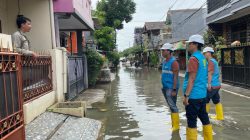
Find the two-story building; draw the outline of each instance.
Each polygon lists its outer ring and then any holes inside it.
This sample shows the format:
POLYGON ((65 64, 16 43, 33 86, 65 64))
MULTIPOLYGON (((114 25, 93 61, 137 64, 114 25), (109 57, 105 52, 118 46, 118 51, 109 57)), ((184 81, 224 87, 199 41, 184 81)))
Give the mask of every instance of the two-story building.
POLYGON ((159 50, 162 46, 164 44, 164 40, 165 40, 171 36, 171 30, 169 26, 163 21, 158 21, 160 22, 145 22, 143 29, 143 36, 142 34, 143 42, 144 46, 147 53, 148 54, 144 55, 144 64, 149 64, 150 62, 150 57, 149 59, 150 54, 152 51, 157 52, 159 58, 159 62, 163 61, 162 60, 161 55, 159 50))
POLYGON ((207 29, 206 20, 206 15, 207 11, 205 7, 200 9, 185 9, 169 10, 167 14, 166 23, 166 24, 170 26, 171 30, 171 34, 162 42, 167 43, 171 43, 175 46, 176 50, 175 51, 175 55, 180 65, 181 69, 185 70, 186 66, 186 46, 185 42, 191 35, 195 34, 199 34, 203 35, 204 31, 207 29))
POLYGON ((241 43, 245 43, 250 42, 250 1, 248 0, 223 0, 219 1, 215 0, 207 0, 208 15, 207 16, 206 20, 209 27, 212 31, 214 31, 217 36, 223 36, 226 40, 228 45, 235 41, 240 41, 241 43))
POLYGON ((171 27, 171 36, 169 36, 164 42, 173 43, 180 42, 178 41, 188 40, 189 37, 194 34, 200 34, 202 35, 207 28, 206 21, 206 14, 207 10, 206 8, 202 8, 200 9, 185 9, 169 10, 167 14, 166 23, 167 24, 171 27))
POLYGON ((249 74, 250 76, 250 70, 249 65, 250 67, 249 55, 250 51, 249 47, 250 37, 250 0, 223 0, 219 1, 215 0, 207 0, 208 14, 206 19, 210 30, 212 30, 215 34, 215 36, 222 36, 226 41, 227 48, 220 49, 221 55, 221 63, 222 81, 231 84, 235 85, 239 85, 243 87, 249 87, 250 85, 249 74))
MULTIPOLYGON (((26 36, 30 40, 33 51, 37 52, 39 56, 35 58, 23 56, 16 62, 21 62, 22 72, 20 75, 22 81, 18 81, 11 79, 0 79, 1 86, 9 86, 6 84, 2 84, 2 82, 9 83, 13 83, 17 82, 17 88, 22 88, 20 92, 23 97, 22 102, 17 102, 13 99, 22 99, 14 90, 6 90, 0 92, 1 101, 0 106, 0 139, 9 136, 13 136, 14 130, 18 129, 18 133, 14 133, 20 136, 16 139, 22 139, 20 135, 23 135, 23 128, 19 129, 20 124, 27 124, 45 111, 50 106, 57 102, 61 102, 73 96, 72 93, 77 94, 87 87, 87 62, 84 52, 84 35, 84 31, 93 31, 94 29, 93 21, 91 15, 91 0, 0 0, 0 33, 11 35, 18 30, 16 26, 16 19, 19 14, 23 15, 31 19, 32 29, 26 36), (75 53, 68 52, 64 47, 71 47, 72 51, 74 46, 70 44, 74 44, 76 51, 75 53), (68 41, 70 45, 64 46, 64 41, 68 41), (12 95, 12 100, 8 100, 10 95, 12 95), (14 112, 7 110, 14 108, 14 112), (18 105, 19 110, 15 109, 18 105)), ((16 53, 11 52, 1 52, 1 58, 7 56, 17 56, 16 53)), ((1 68, 0 71, 0 75, 4 77, 9 75, 14 76, 11 72, 7 73, 1 68)), ((8 70, 19 71, 19 69, 13 69, 20 65, 18 65, 13 63, 13 68, 8 70)), ((7 63, 1 59, 0 65, 7 63)), ((11 85, 12 89, 15 86, 11 85)))
POLYGON ((142 37, 143 32, 143 28, 137 27, 134 29, 134 46, 142 46, 143 44, 143 35, 142 37))
POLYGON ((166 23, 162 21, 160 22, 145 22, 145 24, 143 28, 143 33, 146 37, 148 41, 148 45, 147 43, 148 48, 146 49, 151 50, 158 50, 163 44, 163 40, 164 40, 169 36, 167 36, 169 32, 169 28, 166 24, 166 23))

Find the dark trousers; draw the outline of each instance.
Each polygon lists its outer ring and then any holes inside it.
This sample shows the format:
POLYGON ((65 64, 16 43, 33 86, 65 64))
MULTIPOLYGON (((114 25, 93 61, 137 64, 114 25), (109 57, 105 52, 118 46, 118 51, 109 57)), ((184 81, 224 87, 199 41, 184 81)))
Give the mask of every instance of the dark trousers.
POLYGON ((206 98, 207 102, 208 104, 212 98, 213 103, 216 104, 220 103, 220 99, 219 90, 221 89, 212 89, 211 91, 207 91, 207 100, 206 98))
POLYGON ((190 128, 197 128, 197 116, 200 119, 203 125, 207 125, 210 124, 209 117, 208 118, 208 113, 206 111, 206 98, 202 98, 204 99, 189 99, 189 105, 188 105, 185 107, 186 111, 187 121, 189 129, 190 128))

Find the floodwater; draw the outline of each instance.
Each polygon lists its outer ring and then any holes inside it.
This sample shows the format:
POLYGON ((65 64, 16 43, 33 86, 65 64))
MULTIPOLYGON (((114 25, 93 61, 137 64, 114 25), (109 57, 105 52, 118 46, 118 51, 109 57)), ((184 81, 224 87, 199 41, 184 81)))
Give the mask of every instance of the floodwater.
MULTIPOLYGON (((109 140, 175 140, 186 139, 186 120, 184 107, 182 104, 182 90, 179 91, 178 96, 178 106, 180 110, 180 120, 181 124, 180 131, 172 133, 170 130, 171 128, 171 121, 169 109, 161 92, 160 72, 156 69, 150 69, 146 68, 138 70, 121 67, 117 74, 116 80, 110 84, 100 85, 97 87, 106 89, 108 96, 105 104, 95 104, 96 109, 88 110, 87 117, 100 120, 103 122, 103 135, 102 139, 109 140)), ((250 140, 250 100, 224 92, 221 92, 222 102, 224 106, 225 116, 225 121, 221 121, 211 120, 213 125, 214 137, 215 140, 250 140)), ((199 120, 198 123, 198 139, 202 139, 202 126, 199 120)), ((211 106, 211 114, 214 114, 214 106, 211 106)))

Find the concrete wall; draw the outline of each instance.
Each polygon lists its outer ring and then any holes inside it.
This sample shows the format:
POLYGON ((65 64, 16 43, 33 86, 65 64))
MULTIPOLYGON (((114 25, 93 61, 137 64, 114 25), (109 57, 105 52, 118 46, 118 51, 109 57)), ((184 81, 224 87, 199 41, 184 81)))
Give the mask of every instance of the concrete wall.
POLYGON ((170 16, 167 18, 170 18, 171 22, 172 34, 172 39, 167 39, 166 41, 170 43, 173 43, 182 40, 188 40, 189 37, 194 34, 203 34, 203 32, 207 29, 206 20, 206 12, 207 12, 206 8, 200 9, 202 10, 197 11, 197 9, 191 9, 175 10, 171 10, 169 13, 170 16), (190 15, 194 13, 195 11, 196 12, 191 18, 190 15))
MULTIPOLYGON (((20 14, 24 15, 32 20, 32 29, 30 33, 26 33, 28 37, 31 42, 32 48, 34 50, 43 50, 52 49, 52 38, 51 31, 52 31, 50 19, 50 0, 20 0, 20 14)), ((7 34, 11 34, 17 30, 16 23, 16 18, 18 14, 18 1, 16 0, 0 0, 0 18, 3 24, 2 26, 3 32, 3 33, 7 34)))
POLYGON ((0 0, 0 18, 2 30, 3 33, 8 31, 7 30, 6 28, 2 28, 5 27, 7 26, 7 13, 6 15, 7 7, 7 3, 6 5, 7 1, 5 0, 0 0))
POLYGON ((92 19, 91 10, 91 0, 74 0, 74 6, 77 13, 81 14, 80 17, 81 15, 84 19, 84 20, 88 25, 89 26, 93 29, 94 29, 94 24, 92 19))
POLYGON ((25 124, 28 124, 38 116, 44 112, 46 111, 46 109, 52 105, 57 102, 63 102, 65 99, 64 93, 68 92, 67 91, 67 63, 66 50, 62 49, 63 50, 58 49, 54 49, 50 51, 52 58, 53 79, 53 91, 42 96, 37 99, 34 100, 23 105, 24 117, 25 124))
POLYGON ((54 104, 56 100, 55 98, 56 96, 55 97, 55 92, 53 91, 35 100, 30 102, 23 105, 24 121, 25 124, 27 124, 31 122, 33 120, 38 116, 44 112, 45 112, 48 107, 54 104))
POLYGON ((53 78, 53 89, 55 90, 56 94, 56 101, 59 102, 63 102, 65 99, 65 94, 67 91, 67 56, 67 52, 65 48, 61 48, 59 49, 53 49, 51 52, 52 60, 53 78))

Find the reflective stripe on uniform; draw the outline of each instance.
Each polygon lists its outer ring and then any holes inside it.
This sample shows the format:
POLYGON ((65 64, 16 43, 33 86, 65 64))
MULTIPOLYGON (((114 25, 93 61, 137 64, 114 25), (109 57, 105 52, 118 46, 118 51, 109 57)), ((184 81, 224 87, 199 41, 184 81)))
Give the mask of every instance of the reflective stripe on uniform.
POLYGON ((163 75, 164 73, 167 74, 173 74, 173 72, 171 71, 166 70, 162 70, 163 75))

